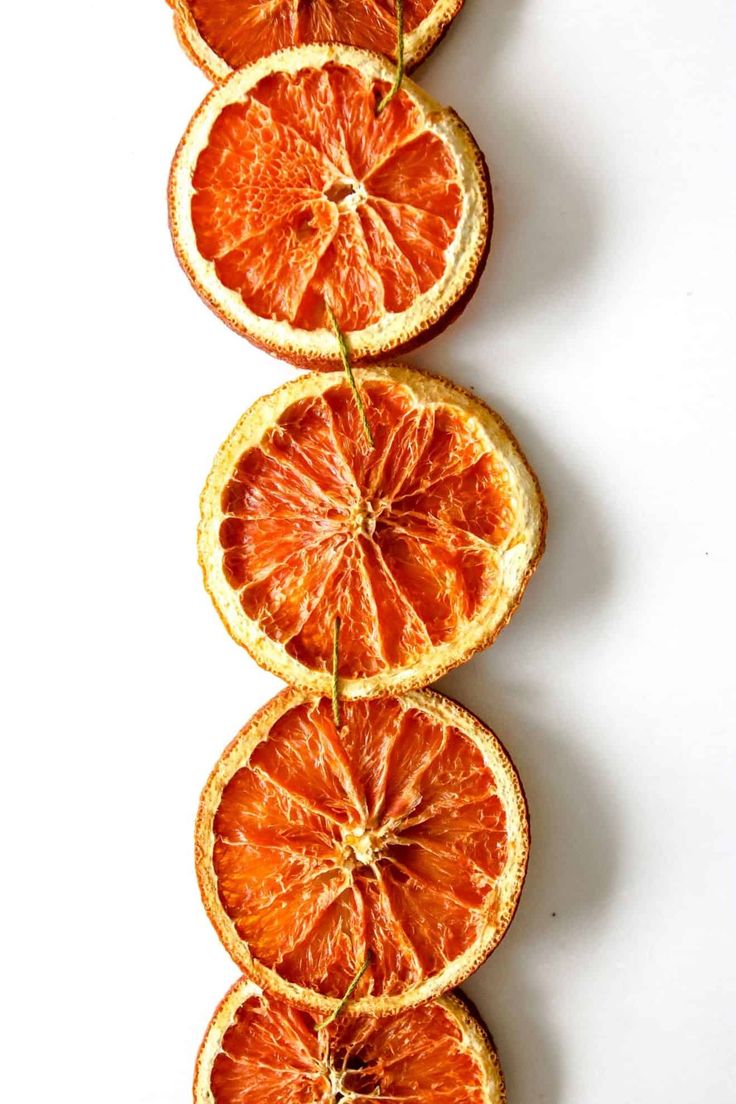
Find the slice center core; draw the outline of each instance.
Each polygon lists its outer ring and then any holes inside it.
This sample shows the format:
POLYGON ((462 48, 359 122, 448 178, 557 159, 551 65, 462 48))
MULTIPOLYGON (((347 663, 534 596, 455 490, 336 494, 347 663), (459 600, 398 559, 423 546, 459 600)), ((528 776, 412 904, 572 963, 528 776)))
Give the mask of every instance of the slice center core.
POLYGON ((368 197, 363 185, 357 181, 346 178, 342 178, 332 182, 324 191, 325 198, 336 204, 339 210, 343 211, 354 210, 368 197))
POLYGON ((362 498, 354 507, 351 512, 349 521, 353 537, 362 536, 372 538, 376 529, 377 515, 376 508, 373 503, 362 498))
POLYGON ((344 1070, 339 1070, 330 1064, 328 1071, 331 1092, 334 1097, 335 1104, 352 1104, 364 1100, 374 1099, 380 1096, 380 1086, 376 1084, 369 1092, 364 1087, 359 1090, 351 1090, 345 1083, 350 1074, 357 1072, 348 1065, 344 1070))
POLYGON ((343 843, 345 847, 347 858, 360 865, 369 865, 378 860, 380 852, 380 844, 374 833, 360 826, 343 831, 343 843))

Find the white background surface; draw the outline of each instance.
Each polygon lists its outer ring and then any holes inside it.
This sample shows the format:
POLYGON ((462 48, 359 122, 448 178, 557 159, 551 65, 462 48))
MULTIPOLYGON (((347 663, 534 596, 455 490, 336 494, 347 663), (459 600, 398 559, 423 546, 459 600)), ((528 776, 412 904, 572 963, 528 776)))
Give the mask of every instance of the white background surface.
MULTIPOLYGON (((548 552, 516 618, 492 649, 441 683, 496 729, 518 763, 531 805, 534 845, 526 893, 507 940, 468 986, 497 1037, 512 1104, 725 1104, 736 1097, 732 1060, 734 976, 733 608, 734 544, 733 446, 734 346, 734 20, 731 0, 467 0, 466 10, 418 79, 465 117, 488 156, 496 188, 497 226, 489 268, 463 320, 410 359, 478 389, 510 421, 541 478, 551 514, 548 552)), ((279 685, 228 640, 200 584, 194 545, 198 493, 216 447, 244 408, 292 373, 230 332, 200 303, 175 263, 166 225, 165 184, 171 153, 207 83, 176 46, 164 0, 15 7, 4 14, 3 303, 2 508, 3 817, 3 1100, 87 1104, 177 1104, 187 1100, 195 1051, 209 1015, 235 974, 199 904, 192 864, 192 825, 199 790, 215 758, 243 722, 279 685)))

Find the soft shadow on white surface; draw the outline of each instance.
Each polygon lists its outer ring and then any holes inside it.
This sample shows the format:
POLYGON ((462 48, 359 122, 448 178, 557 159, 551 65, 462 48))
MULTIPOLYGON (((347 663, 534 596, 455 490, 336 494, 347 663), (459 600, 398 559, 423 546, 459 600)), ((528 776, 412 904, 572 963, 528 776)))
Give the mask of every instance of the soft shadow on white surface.
POLYGON ((492 181, 495 212, 493 237, 487 268, 471 302, 459 321, 418 353, 422 365, 457 375, 457 352, 470 342, 491 352, 510 326, 535 325, 543 328, 561 298, 569 298, 578 287, 584 297, 586 272, 591 266, 602 234, 604 214, 599 205, 595 177, 601 170, 592 151, 576 147, 574 116, 570 118, 570 141, 562 145, 549 131, 534 102, 519 97, 519 76, 502 59, 508 45, 521 31, 525 0, 468 0, 444 44, 415 75, 438 99, 451 103, 469 125, 488 162, 492 181))
POLYGON ((488 160, 494 190, 495 222, 488 268, 463 318, 418 354, 419 363, 470 385, 506 418, 539 476, 551 517, 546 555, 512 624, 502 633, 498 646, 443 679, 439 688, 459 700, 496 730, 518 767, 530 806, 533 844, 527 881, 519 910, 502 945, 464 987, 493 1032, 507 1081, 509 1099, 518 1104, 565 1104, 566 1072, 562 1041, 554 1037, 552 1010, 545 1005, 545 976, 565 970, 559 947, 606 909, 618 877, 620 853, 613 797, 584 748, 583 721, 555 678, 555 655, 544 651, 539 642, 573 636, 610 597, 615 579, 614 549, 594 491, 582 473, 565 466, 565 442, 539 438, 537 427, 549 421, 539 409, 515 409, 506 396, 514 392, 512 372, 530 370, 523 350, 530 326, 543 332, 578 309, 604 237, 605 211, 601 209, 592 154, 555 141, 527 98, 520 97, 518 75, 511 70, 504 55, 523 23, 524 0, 468 1, 442 52, 418 75, 439 98, 449 99, 469 125, 488 160))
POLYGON ((611 598, 616 568, 601 513, 590 490, 535 435, 532 424, 515 412, 507 412, 537 469, 552 516, 546 553, 515 618, 500 636, 497 645, 441 680, 439 688, 479 715, 498 734, 518 768, 530 807, 532 846, 529 870, 519 910, 502 945, 464 987, 491 1029, 499 1049, 511 1101, 562 1104, 565 1099, 564 1064, 541 995, 551 987, 535 981, 564 971, 566 947, 580 932, 591 936, 597 918, 602 917, 615 891, 622 861, 615 799, 592 754, 585 755, 585 721, 555 675, 556 656, 543 645, 575 634, 579 625, 611 598))
POLYGON ((565 732, 565 711, 557 700, 543 695, 535 682, 503 683, 486 674, 489 663, 479 660, 444 680, 441 686, 492 725, 512 756, 521 775, 530 808, 532 843, 529 869, 519 909, 503 943, 464 987, 490 1028, 498 1046, 511 1102, 543 1101, 547 1104, 562 1104, 565 1099, 564 1065, 541 994, 550 990, 549 974, 561 988, 569 981, 559 969, 559 946, 575 940, 575 931, 595 923, 608 906, 616 888, 620 865, 616 814, 605 783, 573 749, 565 732))
MULTIPOLYGON (((596 491, 585 479, 585 472, 571 466, 565 458, 565 440, 554 441, 554 448, 538 431, 539 417, 527 415, 507 401, 496 401, 493 392, 481 396, 508 421, 532 467, 538 476, 549 514, 545 552, 514 617, 499 640, 530 622, 530 644, 535 633, 548 631, 567 635, 575 630, 574 621, 578 613, 589 619, 590 608, 601 609, 610 598, 616 583, 616 550, 613 526, 596 491)), ((550 657, 549 669, 554 666, 554 657, 550 657)))

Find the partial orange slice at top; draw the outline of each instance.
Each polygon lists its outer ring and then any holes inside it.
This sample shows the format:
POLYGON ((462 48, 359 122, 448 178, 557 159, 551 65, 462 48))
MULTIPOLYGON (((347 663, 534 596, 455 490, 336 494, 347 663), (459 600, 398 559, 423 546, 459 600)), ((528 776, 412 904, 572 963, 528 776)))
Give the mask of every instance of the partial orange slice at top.
MULTIPOLYGON (((374 50, 395 61, 397 38, 397 14, 392 0, 273 0, 269 3, 259 0, 168 0, 174 10, 175 30, 186 52, 215 83, 221 82, 232 72, 280 48, 318 43, 339 43, 374 50)), ((407 68, 411 69, 420 63, 444 34, 462 6, 462 0, 404 0, 404 55, 407 68)))
POLYGON ((355 372, 376 446, 367 446, 352 392, 342 373, 314 373, 290 382, 254 403, 222 445, 202 495, 199 552, 206 585, 229 632, 262 665, 292 684, 329 694, 335 618, 340 618, 339 669, 341 695, 362 698, 427 684, 492 642, 517 605, 544 547, 545 509, 537 481, 502 420, 475 397, 448 382, 404 366, 376 367, 355 372))
POLYGON ((312 1016, 260 991, 253 983, 241 978, 221 1002, 209 1026, 197 1060, 194 1088, 194 1104, 359 1104, 363 1101, 385 1101, 397 1104, 502 1104, 506 1101, 502 1072, 490 1035, 467 1001, 457 993, 386 1018, 345 1015, 327 1028, 317 1028, 312 1016))
POLYGON ((513 918, 525 874, 529 845, 526 806, 518 777, 505 751, 490 730, 450 699, 425 690, 385 699, 341 703, 340 725, 336 727, 330 700, 288 688, 271 701, 242 730, 220 759, 202 793, 196 831, 197 871, 205 907, 225 947, 246 975, 269 991, 321 1014, 332 1014, 366 961, 349 1005, 357 1013, 385 1014, 422 1002, 461 983, 495 948, 513 918))
POLYGON ((231 327, 275 355, 303 367, 334 368, 341 362, 331 313, 348 339, 353 361, 375 359, 390 350, 406 349, 426 339, 453 318, 472 293, 486 258, 491 226, 490 194, 484 160, 467 129, 452 111, 441 108, 410 81, 378 116, 376 106, 391 84, 392 68, 378 55, 341 46, 314 46, 280 51, 235 73, 207 97, 195 115, 174 158, 170 183, 170 223, 178 257, 198 293, 231 327))

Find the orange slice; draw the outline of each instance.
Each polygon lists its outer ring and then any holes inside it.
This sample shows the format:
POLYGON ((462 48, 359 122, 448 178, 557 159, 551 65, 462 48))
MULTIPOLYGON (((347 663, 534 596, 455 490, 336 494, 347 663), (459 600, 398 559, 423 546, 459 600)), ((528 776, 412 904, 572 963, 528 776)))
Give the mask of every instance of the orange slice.
POLYGON ((410 81, 378 116, 375 106, 390 86, 394 71, 377 54, 335 45, 294 48, 277 52, 237 72, 209 94, 193 118, 173 161, 169 193, 172 235, 179 260, 199 294, 231 327, 268 351, 301 367, 336 367, 340 361, 330 310, 347 336, 354 361, 376 359, 388 351, 412 347, 449 322, 471 296, 488 252, 491 219, 489 186, 484 160, 469 132, 453 111, 441 108, 410 81))
POLYGON ((335 729, 331 701, 289 687, 257 713, 223 754, 203 790, 196 827, 196 865, 203 902, 223 944, 243 972, 261 986, 295 1004, 320 1013, 332 1014, 365 960, 369 960, 349 1006, 359 1013, 385 1014, 423 1002, 461 983, 496 947, 514 915, 525 876, 529 846, 526 804, 515 769, 494 734, 458 704, 434 692, 419 691, 393 698, 341 703, 341 725, 335 729))
MULTIPOLYGON (((232 72, 280 48, 318 43, 339 43, 374 50, 396 61, 397 15, 391 0, 279 0, 269 4, 256 0, 168 0, 174 11, 174 24, 177 35, 187 54, 214 82, 221 83, 232 72)), ((412 69, 424 59, 446 32, 462 5, 462 0, 404 0, 404 55, 407 68, 412 69)))
POLYGON ((458 993, 387 1018, 343 1016, 328 1028, 316 1029, 313 1017, 263 992, 249 980, 239 980, 218 1007, 206 1033, 197 1060, 194 1085, 194 1104, 359 1104, 364 1100, 400 1102, 407 1104, 504 1104, 506 1098, 502 1073, 492 1039, 470 1004, 458 993))
POLYGON ((315 373, 294 380, 253 404, 220 449, 202 495, 198 550, 206 586, 230 634, 263 666, 290 683, 323 693, 330 693, 334 621, 341 618, 339 675, 343 697, 366 697, 428 684, 491 642, 515 609, 543 549, 545 509, 537 481, 502 419, 469 393, 437 377, 397 365, 356 371, 376 447, 370 450, 363 434, 353 395, 342 373, 315 373))

